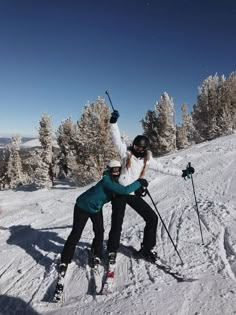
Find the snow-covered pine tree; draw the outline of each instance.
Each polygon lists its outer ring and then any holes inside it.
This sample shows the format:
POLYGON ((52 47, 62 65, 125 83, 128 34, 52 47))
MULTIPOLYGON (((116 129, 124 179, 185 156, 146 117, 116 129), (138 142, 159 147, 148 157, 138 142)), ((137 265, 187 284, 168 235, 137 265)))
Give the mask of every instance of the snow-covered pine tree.
POLYGON ((27 157, 22 160, 22 164, 24 172, 25 172, 26 184, 33 184, 35 181, 35 172, 39 165, 39 158, 37 154, 36 156, 36 153, 38 149, 32 149, 28 151, 27 157))
POLYGON ((125 143, 127 146, 127 147, 131 146, 132 142, 128 135, 124 132, 122 132, 121 137, 121 141, 125 143))
POLYGON ((207 139, 213 139, 222 135, 230 134, 235 131, 236 127, 236 76, 233 72, 227 80, 223 75, 220 79, 217 75, 209 76, 206 80, 205 79, 199 89, 197 104, 193 108, 193 112, 192 116, 194 125, 196 130, 200 137, 196 142, 203 141, 207 139))
POLYGON ((39 140, 41 144, 42 148, 42 150, 40 156, 38 156, 39 165, 35 173, 35 181, 36 187, 41 188, 48 188, 52 186, 53 178, 53 167, 52 163, 53 153, 52 146, 53 142, 52 127, 51 116, 47 115, 49 114, 44 113, 41 118, 40 122, 38 123, 40 124, 39 131, 39 140))
POLYGON ((75 170, 77 165, 76 160, 76 150, 75 150, 77 134, 78 134, 78 129, 77 124, 73 123, 72 117, 68 117, 68 118, 61 122, 61 124, 58 129, 56 133, 57 138, 57 142, 59 146, 60 149, 58 158, 59 160, 58 164, 59 168, 59 177, 71 177, 71 173, 74 168, 75 170))
POLYGON ((157 127, 158 131, 158 153, 161 154, 172 152, 176 149, 176 131, 175 116, 173 99, 169 96, 167 92, 164 92, 162 96, 161 97, 160 102, 155 103, 155 109, 157 113, 158 117, 158 123, 157 127))
POLYGON ((188 105, 184 104, 181 106, 182 116, 182 122, 181 126, 177 126, 176 133, 176 141, 177 147, 178 149, 182 149, 188 147, 193 141, 193 132, 194 132, 193 128, 192 119, 190 115, 188 114, 187 110, 187 106, 188 105))
POLYGON ((228 83, 225 77, 223 75, 220 80, 219 86, 218 89, 218 108, 216 117, 216 121, 218 133, 215 135, 218 137, 222 135, 225 135, 230 134, 233 132, 233 128, 234 122, 233 114, 231 111, 231 94, 229 88, 228 83))
POLYGON ((232 73, 231 73, 226 81, 227 87, 228 92, 230 101, 229 105, 229 109, 232 125, 232 130, 235 131, 236 129, 236 73, 234 72, 232 73))
POLYGON ((2 190, 8 188, 7 170, 7 166, 9 158, 9 155, 10 153, 8 148, 5 148, 2 152, 0 159, 0 190, 2 190))
POLYGON ((109 160, 113 158, 117 158, 117 154, 111 140, 110 126, 109 122, 110 116, 110 112, 109 108, 105 103, 104 99, 98 97, 95 103, 89 103, 85 106, 80 120, 78 123, 78 136, 76 142, 76 150, 78 167, 74 171, 74 176, 79 185, 84 185, 100 179, 109 160))
POLYGON ((196 142, 203 141, 209 139, 213 139, 219 135, 219 129, 217 125, 217 119, 219 104, 218 94, 220 82, 220 80, 217 74, 213 76, 209 76, 206 80, 204 80, 202 84, 198 89, 197 104, 193 106, 193 111, 192 115, 194 127, 199 135, 200 139, 196 139, 196 142))
POLYGON ((149 138, 150 144, 150 149, 152 152, 154 156, 156 156, 160 154, 159 138, 158 128, 159 118, 157 112, 155 111, 148 110, 146 114, 144 119, 141 120, 141 122, 143 130, 143 134, 149 138))
POLYGON ((15 135, 11 138, 11 142, 8 147, 9 153, 8 155, 9 157, 7 165, 7 169, 6 173, 5 180, 9 187, 13 189, 16 188, 24 183, 24 176, 23 172, 21 159, 19 153, 21 142, 21 136, 19 135, 15 135))

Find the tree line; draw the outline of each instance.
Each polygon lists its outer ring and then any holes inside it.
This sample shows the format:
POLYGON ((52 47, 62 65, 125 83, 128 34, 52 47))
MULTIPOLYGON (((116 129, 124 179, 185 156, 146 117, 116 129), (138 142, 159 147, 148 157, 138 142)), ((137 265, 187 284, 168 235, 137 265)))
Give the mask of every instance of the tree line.
MULTIPOLYGON (((21 185, 30 185, 36 188, 48 188, 52 186, 55 179, 67 179, 76 185, 83 186, 100 179, 104 169, 110 159, 118 157, 111 140, 109 119, 111 114, 109 107, 102 98, 98 97, 96 102, 86 104, 79 120, 75 123, 70 116, 61 122, 54 137, 52 127, 52 117, 45 113, 41 117, 39 124, 39 139, 41 146, 29 151, 27 157, 22 158, 21 139, 19 135, 13 136, 2 157, 0 172, 0 189, 14 189, 21 185), (57 142, 57 147, 52 145, 55 137, 57 142)), ((156 157, 181 149, 185 149, 193 144, 198 143, 234 133, 236 129, 236 73, 231 73, 228 78, 216 74, 204 80, 198 90, 197 101, 190 114, 186 104, 181 105, 182 121, 180 125, 176 124, 173 98, 165 91, 159 101, 154 106, 154 110, 147 110, 145 117, 141 121, 143 132, 150 140, 150 149, 156 157)), ((123 134, 123 139, 127 144, 131 144, 127 136, 123 134)))

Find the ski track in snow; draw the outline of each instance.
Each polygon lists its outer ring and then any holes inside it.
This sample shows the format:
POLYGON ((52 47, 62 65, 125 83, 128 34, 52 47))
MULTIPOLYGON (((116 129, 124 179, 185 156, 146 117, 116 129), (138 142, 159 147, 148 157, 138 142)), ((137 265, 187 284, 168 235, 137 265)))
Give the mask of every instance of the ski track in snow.
MULTIPOLYGON (((31 314, 87 314, 110 314, 207 315, 236 314, 236 141, 236 136, 232 135, 197 145, 185 150, 159 158, 165 165, 183 169, 190 160, 196 171, 193 176, 204 242, 202 245, 198 219, 191 181, 147 171, 146 177, 151 181, 149 190, 168 230, 184 262, 183 267, 160 219, 158 223, 156 252, 176 270, 187 277, 197 279, 196 281, 179 283, 174 277, 153 265, 141 260, 137 261, 131 257, 129 246, 139 249, 142 241, 145 224, 140 216, 133 209, 127 208, 124 221, 120 248, 118 252, 113 293, 106 296, 92 294, 89 289, 90 274, 87 265, 86 247, 90 247, 93 237, 91 222, 88 222, 75 253, 73 261, 69 266, 65 281, 64 303, 54 304, 51 300, 55 287, 57 275, 57 266, 64 243, 71 230, 74 203, 76 198, 85 188, 56 187, 52 189, 32 192, 22 191, 0 191, 0 248, 1 252, 0 269, 0 313, 3 307, 7 314, 13 314, 32 306, 31 314)), ((108 204, 104 206, 105 246, 110 226, 111 206, 108 204)), ((146 195, 145 199, 155 211, 150 199, 146 195)))

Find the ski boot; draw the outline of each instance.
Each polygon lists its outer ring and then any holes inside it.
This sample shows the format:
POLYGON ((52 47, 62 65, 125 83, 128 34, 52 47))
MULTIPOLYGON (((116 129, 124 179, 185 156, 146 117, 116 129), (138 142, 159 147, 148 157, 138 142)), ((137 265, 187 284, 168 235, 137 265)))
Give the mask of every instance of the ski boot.
POLYGON ((95 268, 96 269, 101 262, 101 259, 97 256, 92 256, 90 259, 90 266, 91 268, 95 268))
POLYGON ((109 264, 115 264, 116 263, 116 259, 117 253, 115 252, 109 252, 108 255, 108 260, 109 264))
POLYGON ((151 263, 155 264, 157 257, 157 253, 154 251, 150 249, 145 248, 142 244, 140 250, 133 253, 134 258, 139 259, 143 259, 151 263))

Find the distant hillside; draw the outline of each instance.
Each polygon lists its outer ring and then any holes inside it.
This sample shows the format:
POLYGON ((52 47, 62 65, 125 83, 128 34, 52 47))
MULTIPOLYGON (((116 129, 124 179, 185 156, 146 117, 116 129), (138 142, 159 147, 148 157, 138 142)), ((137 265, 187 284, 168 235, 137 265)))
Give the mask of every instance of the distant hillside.
MULTIPOLYGON (((11 142, 11 137, 1 137, 0 135, 0 147, 4 147, 11 142)), ((22 143, 24 143, 32 140, 36 138, 32 137, 22 137, 22 143)))

